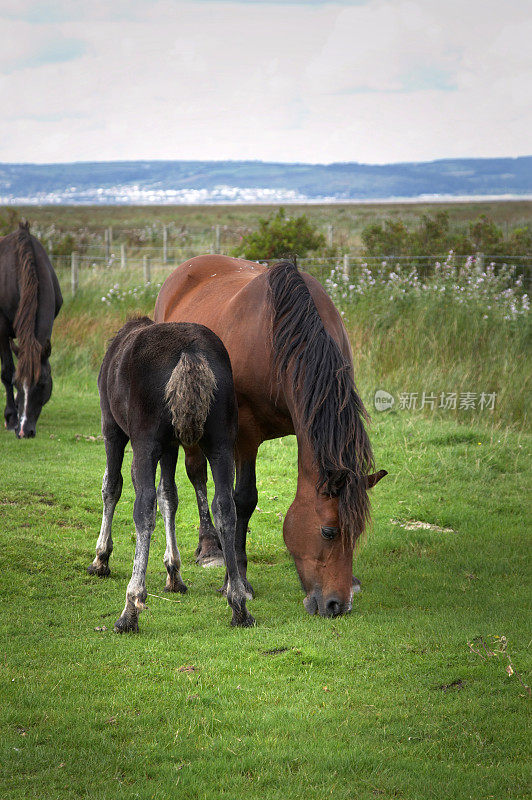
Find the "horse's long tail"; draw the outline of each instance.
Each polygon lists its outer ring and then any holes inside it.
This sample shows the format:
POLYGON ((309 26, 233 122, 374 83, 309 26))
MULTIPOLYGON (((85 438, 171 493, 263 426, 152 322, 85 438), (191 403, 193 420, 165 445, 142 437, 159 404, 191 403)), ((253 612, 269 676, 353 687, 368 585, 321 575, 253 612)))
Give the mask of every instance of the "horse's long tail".
POLYGON ((206 420, 212 403, 217 386, 216 378, 206 358, 200 354, 187 352, 182 354, 166 385, 165 398, 170 409, 172 417, 172 423, 178 440, 185 446, 190 447, 198 442, 202 437, 206 420))
POLYGON ((42 346, 35 337, 35 332, 38 303, 38 277, 34 250, 29 231, 29 223, 20 223, 16 236, 15 244, 19 291, 19 302, 17 312, 13 324, 15 336, 18 342, 18 350, 19 354, 17 366, 16 379, 22 382, 36 383, 40 375, 42 346))

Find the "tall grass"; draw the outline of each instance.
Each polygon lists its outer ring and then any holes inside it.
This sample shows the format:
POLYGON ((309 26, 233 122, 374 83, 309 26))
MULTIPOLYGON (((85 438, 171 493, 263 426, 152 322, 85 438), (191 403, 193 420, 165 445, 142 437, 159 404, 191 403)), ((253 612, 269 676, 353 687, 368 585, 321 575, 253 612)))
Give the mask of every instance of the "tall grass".
POLYGON ((428 277, 421 278, 414 267, 407 270, 383 264, 373 271, 365 267, 356 279, 350 279, 333 271, 325 284, 344 317, 352 341, 357 381, 368 390, 385 389, 398 400, 402 394, 417 394, 417 409, 421 405, 423 393, 437 397, 434 408, 426 404, 424 413, 453 415, 461 421, 476 420, 522 428, 529 425, 531 320, 528 297, 510 268, 496 271, 492 265, 485 268, 469 259, 463 264, 457 264, 451 256, 428 277), (456 409, 438 409, 441 393, 457 395, 456 409), (466 393, 475 394, 475 408, 460 408, 460 396, 466 393), (481 394, 495 394, 494 407, 489 411, 478 402, 481 394))
POLYGON ((152 317, 156 298, 161 286, 161 280, 145 284, 142 279, 142 272, 115 269, 94 272, 90 280, 85 282, 82 289, 73 297, 66 288, 64 304, 54 326, 53 358, 54 375, 65 376, 74 372, 85 379, 93 378, 102 360, 106 344, 128 317, 146 314, 152 317))
MULTIPOLYGON (((354 277, 333 270, 324 280, 324 286, 343 315, 352 344, 357 384, 371 409, 374 391, 382 388, 395 396, 397 410, 401 393, 417 394, 417 409, 421 405, 423 393, 439 398, 434 409, 427 405, 422 414, 451 416, 462 422, 472 420, 522 429, 529 425, 531 327, 528 297, 510 269, 496 270, 490 266, 483 268, 471 259, 459 264, 451 256, 429 276, 422 277, 414 270, 383 264, 372 270, 364 268, 354 277), (493 410, 480 407, 459 409, 461 393, 483 394, 495 394, 493 410), (457 395, 456 409, 437 410, 441 393, 457 395)), ((74 298, 69 296, 68 287, 64 285, 66 301, 54 327, 54 375, 68 375, 72 371, 88 380, 99 367, 106 343, 129 315, 152 314, 158 291, 168 271, 154 269, 152 283, 144 285, 141 270, 106 269, 93 271, 74 298)))

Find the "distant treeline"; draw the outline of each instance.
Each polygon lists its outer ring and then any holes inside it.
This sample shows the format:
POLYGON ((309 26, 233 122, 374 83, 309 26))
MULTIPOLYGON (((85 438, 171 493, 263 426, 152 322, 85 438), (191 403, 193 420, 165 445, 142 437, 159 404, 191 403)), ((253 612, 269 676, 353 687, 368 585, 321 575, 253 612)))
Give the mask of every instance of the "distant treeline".
POLYGON ((483 214, 459 229, 451 227, 448 211, 439 211, 434 214, 423 214, 420 218, 418 225, 409 227, 400 219, 387 219, 364 226, 361 236, 365 255, 369 257, 421 257, 444 255, 452 251, 457 254, 463 255, 482 254, 494 260, 528 257, 532 257, 532 227, 528 225, 511 228, 507 233, 488 216, 483 214))
MULTIPOLYGON (((164 263, 206 252, 221 252, 257 260, 272 258, 291 253, 329 259, 348 254, 370 259, 414 259, 418 264, 424 259, 444 258, 450 251, 462 256, 481 254, 496 263, 511 263, 513 258, 518 265, 532 262, 532 224, 523 216, 520 204, 519 215, 496 222, 490 214, 478 212, 468 220, 463 210, 458 218, 455 205, 449 210, 420 210, 416 215, 410 207, 407 214, 388 207, 388 211, 364 208, 350 211, 349 219, 344 210, 330 207, 292 207, 256 213, 248 209, 231 210, 225 224, 213 224, 225 218, 223 210, 202 208, 192 224, 168 220, 168 212, 159 220, 151 208, 144 225, 117 224, 99 228, 91 209, 87 209, 87 224, 78 225, 65 214, 66 207, 58 207, 52 223, 32 222, 32 230, 41 240, 52 258, 68 258, 73 251, 93 258, 119 258, 121 245, 132 255, 146 253, 156 258, 165 253, 164 263)), ((5 235, 16 228, 22 213, 15 208, 5 207, 0 210, 0 235, 5 235)), ((175 216, 179 219, 182 213, 176 208, 175 216)))

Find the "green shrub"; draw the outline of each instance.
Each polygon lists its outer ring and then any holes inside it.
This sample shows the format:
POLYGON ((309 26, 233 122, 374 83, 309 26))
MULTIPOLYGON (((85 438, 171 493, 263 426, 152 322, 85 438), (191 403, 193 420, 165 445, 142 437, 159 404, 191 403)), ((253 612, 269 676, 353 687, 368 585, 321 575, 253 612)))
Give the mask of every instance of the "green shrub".
POLYGON ((303 258, 310 251, 315 251, 325 246, 325 238, 310 221, 305 214, 292 218, 287 217, 284 208, 280 208, 274 216, 268 219, 263 218, 259 219, 259 230, 244 236, 241 242, 231 253, 236 256, 241 256, 250 260, 266 260, 297 255, 303 258))
POLYGON ((16 210, 8 207, 3 209, 0 215, 0 236, 5 236, 16 230, 18 226, 18 223, 21 219, 21 214, 16 210))
POLYGON ((469 223, 466 229, 451 229, 448 211, 439 211, 434 214, 423 214, 417 228, 413 230, 408 229, 402 220, 386 220, 369 224, 362 229, 361 238, 366 258, 387 258, 412 257, 419 261, 426 257, 428 263, 431 256, 443 257, 451 251, 464 255, 483 253, 500 263, 509 256, 526 257, 532 255, 532 231, 528 225, 511 230, 505 239, 503 231, 491 218, 484 214, 469 223))
POLYGON ((398 257, 409 254, 409 233, 404 223, 400 220, 392 220, 386 219, 383 224, 377 222, 366 226, 361 233, 361 237, 364 248, 364 254, 368 257, 398 257))

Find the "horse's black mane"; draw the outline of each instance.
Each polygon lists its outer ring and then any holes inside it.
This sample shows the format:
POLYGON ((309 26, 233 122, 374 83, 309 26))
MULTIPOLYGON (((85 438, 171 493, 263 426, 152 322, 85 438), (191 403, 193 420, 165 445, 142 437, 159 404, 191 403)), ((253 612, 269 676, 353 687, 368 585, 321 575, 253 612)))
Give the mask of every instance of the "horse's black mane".
POLYGON ((299 427, 306 432, 318 467, 319 477, 316 490, 338 498, 341 535, 351 545, 363 531, 369 515, 369 503, 365 477, 373 468, 373 455, 364 423, 368 415, 353 383, 351 365, 325 328, 311 295, 295 264, 289 261, 280 261, 269 270, 268 278, 272 316, 272 338, 276 379, 281 383, 286 373, 293 383, 299 427))
POLYGON ((19 300, 18 309, 13 324, 15 336, 18 340, 19 354, 16 377, 18 381, 32 384, 36 383, 40 376, 42 347, 36 338, 35 332, 38 302, 38 280, 34 249, 29 229, 29 224, 20 222, 18 230, 15 234, 15 251, 18 274, 17 278, 19 289, 19 300))

